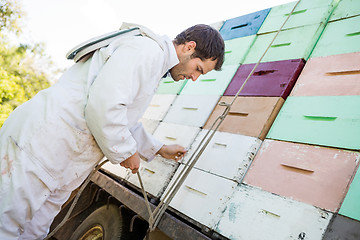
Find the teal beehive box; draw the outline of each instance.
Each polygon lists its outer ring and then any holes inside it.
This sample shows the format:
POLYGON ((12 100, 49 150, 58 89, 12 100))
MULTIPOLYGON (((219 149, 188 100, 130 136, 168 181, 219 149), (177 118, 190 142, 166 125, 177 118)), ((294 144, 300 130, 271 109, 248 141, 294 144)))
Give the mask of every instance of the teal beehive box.
POLYGON ((255 41, 256 35, 252 35, 250 36, 242 37, 224 41, 225 43, 225 54, 224 65, 236 65, 240 64, 244 61, 245 57, 254 41, 255 41))
POLYGON ((359 221, 360 221, 360 170, 358 170, 352 182, 340 209, 339 214, 355 219, 359 221))
POLYGON ((253 35, 257 33, 264 20, 268 14, 270 10, 271 9, 266 9, 259 11, 245 15, 230 19, 226 20, 224 24, 219 31, 222 36, 224 40, 228 40, 236 38, 248 36, 253 35))
MULTIPOLYGON (((283 27, 282 30, 303 26, 316 24, 321 23, 326 23, 328 18, 333 10, 335 4, 333 0, 301 0, 283 27)), ((291 3, 280 5, 272 8, 264 22, 258 32, 260 34, 278 31, 290 14, 296 3, 297 2, 291 2, 291 3)))
POLYGON ((239 65, 223 65, 221 71, 217 71, 213 70, 206 74, 199 77, 195 82, 190 80, 186 84, 180 94, 181 95, 222 95, 238 69, 239 65))
POLYGON ((288 97, 273 124, 266 138, 295 142, 326 146, 356 150, 360 149, 360 143, 359 139, 360 133, 360 96, 307 96, 299 97, 288 97))
POLYGON ((333 12, 329 20, 329 21, 333 21, 337 20, 351 17, 360 15, 360 1, 358 0, 341 0, 338 5, 333 12))
POLYGON ((347 53, 356 52, 360 51, 360 14, 359 16, 345 19, 328 23, 315 48, 311 56, 312 57, 326 56, 347 53))
MULTIPOLYGON (((292 59, 303 59, 307 60, 310 54, 324 27, 324 24, 317 24, 313 25, 305 26, 281 31, 274 41, 271 45, 268 51, 265 55, 261 62, 268 62, 292 59)), ((273 39, 276 33, 271 33, 258 35, 254 43, 250 49, 243 63, 245 64, 254 63, 258 62, 258 61, 265 51, 273 39)))
POLYGON ((175 81, 170 77, 165 77, 167 78, 163 78, 159 84, 156 94, 179 94, 185 85, 187 81, 185 78, 185 80, 175 81))

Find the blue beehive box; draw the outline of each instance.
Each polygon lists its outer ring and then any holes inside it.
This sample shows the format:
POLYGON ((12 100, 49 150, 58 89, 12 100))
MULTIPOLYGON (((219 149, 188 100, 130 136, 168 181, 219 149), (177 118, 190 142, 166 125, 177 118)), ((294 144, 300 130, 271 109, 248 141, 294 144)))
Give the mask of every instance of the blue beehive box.
POLYGON ((271 8, 267 9, 256 12, 242 16, 237 17, 232 19, 226 20, 224 24, 220 30, 220 32, 224 40, 228 40, 232 39, 237 38, 253 35, 257 33, 263 22, 268 14, 270 10, 270 9, 271 8))

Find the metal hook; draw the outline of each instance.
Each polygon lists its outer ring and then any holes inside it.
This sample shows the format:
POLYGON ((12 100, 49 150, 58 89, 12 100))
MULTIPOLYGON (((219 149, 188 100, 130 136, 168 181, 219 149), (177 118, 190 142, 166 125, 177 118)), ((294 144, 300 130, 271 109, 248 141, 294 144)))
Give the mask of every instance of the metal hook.
POLYGON ((129 231, 132 232, 133 232, 133 226, 136 218, 141 218, 137 215, 134 215, 131 220, 130 224, 130 228, 129 231))

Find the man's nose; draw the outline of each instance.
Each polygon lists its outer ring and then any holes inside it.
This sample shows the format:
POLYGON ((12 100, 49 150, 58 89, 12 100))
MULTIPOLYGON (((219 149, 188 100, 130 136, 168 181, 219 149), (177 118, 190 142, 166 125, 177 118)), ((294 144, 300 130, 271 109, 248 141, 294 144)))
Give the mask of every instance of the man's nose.
POLYGON ((196 81, 200 75, 201 74, 192 74, 191 77, 192 81, 196 81))

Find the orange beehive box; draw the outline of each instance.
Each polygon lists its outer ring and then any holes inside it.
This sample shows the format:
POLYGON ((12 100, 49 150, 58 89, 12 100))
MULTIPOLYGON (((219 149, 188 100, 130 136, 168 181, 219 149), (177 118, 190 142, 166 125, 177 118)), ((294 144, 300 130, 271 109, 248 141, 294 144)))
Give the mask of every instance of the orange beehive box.
POLYGON ((309 59, 298 79, 290 95, 293 96, 328 96, 351 95, 360 95, 360 86, 359 82, 360 74, 360 52, 354 52, 356 53, 351 53, 327 56, 325 57, 317 57, 309 59))
POLYGON ((334 212, 338 211, 341 203, 346 194, 348 185, 355 171, 359 157, 359 153, 355 152, 303 144, 278 141, 266 139, 260 148, 244 180, 247 184, 260 187, 264 190, 310 204, 334 212))
MULTIPOLYGON (((276 116, 284 102, 284 99, 280 97, 238 97, 232 106, 229 113, 218 129, 219 131, 240 134, 259 138, 263 140, 270 128, 276 116)), ((212 125, 217 117, 223 113, 225 108, 224 106, 216 105, 204 128, 209 129, 212 125)), ((229 103, 233 100, 234 96, 223 96, 219 101, 229 103)))

